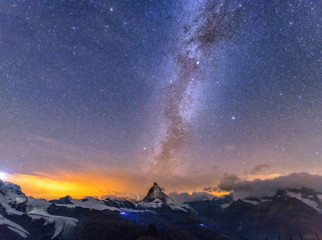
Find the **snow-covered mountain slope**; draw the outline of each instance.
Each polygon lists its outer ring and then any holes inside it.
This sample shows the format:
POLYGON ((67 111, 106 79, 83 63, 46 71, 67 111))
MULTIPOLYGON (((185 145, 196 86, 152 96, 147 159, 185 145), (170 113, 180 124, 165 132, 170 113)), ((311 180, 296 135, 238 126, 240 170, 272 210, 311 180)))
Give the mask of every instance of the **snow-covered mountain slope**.
POLYGON ((322 214, 322 203, 321 194, 311 189, 305 188, 298 189, 294 188, 290 189, 288 189, 284 192, 287 196, 295 198, 303 202, 307 205, 310 206, 322 214))
POLYGON ((93 209, 101 211, 107 209, 113 211, 119 211, 121 210, 115 207, 111 207, 105 204, 104 201, 102 201, 96 198, 90 197, 89 197, 82 199, 74 199, 68 196, 65 197, 58 200, 54 200, 49 202, 53 203, 58 206, 62 206, 70 208, 80 207, 83 208, 93 209), (68 198, 68 201, 65 200, 68 198))
POLYGON ((62 199, 50 201, 52 203, 59 207, 65 207, 73 209, 74 208, 78 207, 86 209, 93 210, 101 211, 106 210, 120 212, 142 212, 149 211, 144 208, 139 208, 137 203, 133 203, 129 206, 125 206, 122 201, 106 199, 104 200, 100 200, 96 198, 91 197, 87 197, 83 199, 74 199, 70 197, 69 196, 68 203, 63 203, 68 196, 62 199))
POLYGON ((168 207, 172 210, 177 211, 182 211, 186 212, 193 211, 193 210, 190 206, 186 204, 182 204, 178 203, 166 195, 162 190, 156 182, 154 182, 153 186, 150 188, 146 196, 147 197, 144 197, 142 201, 138 202, 137 205, 139 208, 156 209, 164 207, 168 207))
POLYGON ((115 211, 138 212, 151 211, 161 208, 167 207, 175 211, 185 211, 183 212, 194 211, 186 204, 182 204, 178 203, 172 199, 167 196, 155 182, 148 192, 147 196, 141 201, 137 202, 124 201, 118 200, 113 200, 108 198, 104 200, 100 200, 96 198, 89 197, 82 199, 74 199, 69 196, 64 197, 57 200, 51 200, 50 203, 60 206, 71 208, 79 207, 84 208, 99 210, 99 211, 106 210, 115 211))
POLYGON ((22 238, 27 238, 29 234, 28 231, 18 224, 8 219, 8 216, 21 216, 26 214, 26 208, 27 198, 18 185, 13 184, 8 182, 4 182, 0 180, 0 225, 2 228, 5 227, 9 233, 12 232, 12 234, 18 234, 22 238))
POLYGON ((259 197, 247 197, 242 199, 242 201, 255 205, 259 204, 264 202, 271 201, 275 198, 281 198, 281 197, 285 198, 289 197, 290 198, 295 198, 301 201, 307 205, 313 208, 317 211, 322 214, 322 194, 315 191, 311 189, 305 188, 299 188, 301 189, 293 188, 288 188, 288 189, 276 191, 278 192, 274 195, 276 196, 257 198, 259 197))
POLYGON ((19 224, 22 223, 30 227, 29 225, 24 222, 29 219, 32 221, 35 220, 45 220, 44 225, 53 224, 55 227, 51 239, 53 239, 60 235, 71 234, 75 229, 77 225, 78 220, 73 218, 52 215, 47 212, 48 207, 52 204, 47 201, 40 199, 36 199, 31 197, 27 198, 18 185, 7 182, 2 182, 0 179, 0 226, 2 227, 3 231, 7 232, 12 239, 16 239, 14 233, 18 234, 22 238, 29 239, 29 231, 19 224))
POLYGON ((47 210, 51 204, 47 201, 42 199, 36 199, 32 197, 28 198, 28 205, 27 212, 29 216, 33 219, 41 219, 41 218, 45 220, 45 224, 49 224, 54 223, 55 227, 54 235, 50 238, 54 240, 57 236, 61 235, 65 235, 72 234, 76 229, 78 221, 77 219, 68 217, 53 215, 49 214, 47 210))
POLYGON ((165 201, 165 202, 158 198, 157 198, 150 202, 147 202, 143 201, 136 203, 137 207, 143 209, 153 209, 155 210, 160 208, 167 207, 175 211, 182 211, 186 212, 193 211, 193 210, 189 205, 185 204, 178 203, 171 199, 170 198, 165 201))
POLYGON ((215 197, 212 201, 218 206, 223 209, 224 209, 230 206, 230 205, 233 201, 233 199, 231 195, 228 195, 220 197, 215 197))
POLYGON ((23 215, 26 209, 27 198, 18 185, 7 182, 2 182, 0 179, 0 205, 6 213, 10 214, 23 215))
MULTIPOLYGON (((120 226, 124 229, 128 229, 129 223, 132 227, 131 232, 121 231, 121 235, 128 236, 132 234, 139 234, 138 229, 142 230, 146 226, 152 223, 162 229, 166 228, 170 231, 191 231, 192 236, 197 233, 201 234, 199 239, 209 239, 204 237, 208 234, 226 229, 224 233, 230 236, 239 236, 250 237, 243 233, 257 234, 257 229, 261 229, 266 232, 283 231, 289 231, 289 226, 304 232, 322 232, 321 200, 321 193, 308 189, 288 189, 277 192, 274 196, 257 198, 251 197, 236 200, 230 195, 222 197, 215 197, 214 199, 181 204, 168 197, 156 183, 150 188, 146 196, 142 201, 114 200, 108 198, 103 200, 91 197, 87 197, 83 199, 74 199, 68 196, 55 200, 48 201, 31 197, 27 198, 18 185, 0 181, 0 239, 28 240, 41 239, 61 240, 78 239, 100 239, 102 231, 109 235, 112 230, 118 237, 120 226), (84 238, 80 237, 85 233, 89 235, 84 238), (203 234, 208 228, 209 232, 203 234), (233 231, 235 235, 229 234, 233 231), (93 234, 97 238, 92 238, 93 234)), ((129 239, 120 237, 114 239, 129 239)))
POLYGON ((26 238, 27 239, 29 232, 19 225, 15 223, 14 222, 7 219, 3 216, 0 213, 0 225, 4 225, 8 227, 9 230, 14 232, 21 236, 22 238, 26 238))

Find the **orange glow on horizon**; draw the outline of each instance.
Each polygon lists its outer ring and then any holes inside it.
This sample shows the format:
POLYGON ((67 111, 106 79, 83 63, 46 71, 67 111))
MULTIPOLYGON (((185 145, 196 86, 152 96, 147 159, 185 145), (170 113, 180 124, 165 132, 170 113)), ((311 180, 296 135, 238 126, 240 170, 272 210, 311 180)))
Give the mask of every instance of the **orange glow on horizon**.
POLYGON ((103 195, 111 194, 118 195, 114 192, 119 192, 123 190, 121 186, 110 180, 106 178, 101 178, 99 177, 95 178, 88 176, 84 175, 76 174, 71 177, 73 181, 56 179, 50 176, 44 175, 43 176, 22 174, 8 174, 6 180, 16 184, 20 185, 22 190, 26 195, 31 196, 38 198, 52 199, 62 197, 69 195, 74 198, 82 198, 86 196, 96 196, 100 197, 103 195))
MULTIPOLYGON (((132 180, 122 178, 122 180, 97 175, 94 179, 93 175, 85 174, 68 174, 68 180, 66 180, 66 176, 53 176, 41 173, 36 175, 20 174, 6 174, 6 181, 8 181, 20 185, 23 192, 28 196, 32 196, 36 198, 43 198, 48 200, 55 199, 69 195, 74 198, 81 198, 88 196, 101 197, 105 195, 114 195, 120 197, 135 199, 142 197, 148 190, 148 188, 142 190, 142 185, 138 184, 141 188, 134 188, 124 183, 132 180), (129 189, 136 192, 127 192, 129 189), (141 196, 137 194, 141 192, 141 196)), ((229 194, 229 192, 223 191, 217 191, 215 192, 211 192, 211 194, 218 197, 229 194)))
MULTIPOLYGON (((4 180, 20 185, 22 190, 26 195, 35 197, 36 198, 43 198, 48 200, 55 199, 69 195, 74 198, 82 198, 87 196, 100 197, 107 195, 112 195, 124 198, 140 200, 146 194, 150 186, 146 179, 137 178, 132 175, 113 171, 114 172, 109 174, 101 172, 95 173, 86 172, 78 173, 62 173, 49 175, 44 173, 28 174, 13 174, 5 173, 5 177, 4 180)), ((262 180, 275 178, 281 176, 281 174, 277 174, 255 175, 249 176, 244 180, 251 181, 255 179, 260 179, 262 180)), ((215 192, 208 192, 214 196, 218 197, 230 194, 228 191, 213 191, 215 192)), ((186 189, 189 194, 190 194, 197 189, 186 189)), ((173 185, 171 191, 174 188, 173 185)))
POLYGON ((230 192, 226 191, 213 191, 215 192, 210 192, 210 194, 215 195, 213 196, 219 197, 230 194, 230 192))

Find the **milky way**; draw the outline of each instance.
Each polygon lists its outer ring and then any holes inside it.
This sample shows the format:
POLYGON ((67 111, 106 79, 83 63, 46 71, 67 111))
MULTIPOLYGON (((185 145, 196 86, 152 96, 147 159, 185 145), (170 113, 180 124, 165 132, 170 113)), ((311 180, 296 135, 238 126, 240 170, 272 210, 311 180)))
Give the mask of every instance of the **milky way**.
POLYGON ((186 127, 187 120, 185 116, 185 111, 190 108, 194 100, 192 92, 196 86, 203 78, 203 72, 208 70, 201 67, 199 63, 204 64, 209 56, 207 53, 211 47, 223 39, 228 40, 232 37, 237 27, 242 5, 226 1, 221 2, 205 1, 196 12, 200 14, 193 19, 193 21, 185 26, 185 34, 181 45, 180 53, 176 57, 175 61, 177 69, 175 80, 163 90, 162 94, 163 113, 167 122, 167 126, 165 139, 161 143, 161 152, 155 157, 157 161, 157 169, 160 171, 173 171, 177 166, 178 152, 181 151, 190 134, 186 127))

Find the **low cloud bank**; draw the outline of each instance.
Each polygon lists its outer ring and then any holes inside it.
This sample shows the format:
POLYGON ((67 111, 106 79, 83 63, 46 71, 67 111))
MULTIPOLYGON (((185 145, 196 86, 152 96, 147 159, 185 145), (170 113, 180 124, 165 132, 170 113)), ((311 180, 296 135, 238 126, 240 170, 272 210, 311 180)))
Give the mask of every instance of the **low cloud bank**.
POLYGON ((275 194, 277 190, 281 189, 292 188, 300 188, 304 187, 313 189, 317 191, 322 192, 322 175, 312 175, 305 172, 299 173, 293 173, 286 176, 282 176, 271 179, 264 180, 256 179, 252 181, 241 180, 238 176, 228 174, 223 177, 221 181, 218 185, 219 189, 226 191, 232 191, 234 198, 242 198, 248 196, 253 196, 257 197, 266 196, 271 196, 275 194))
POLYGON ((206 200, 210 200, 214 198, 214 195, 210 194, 206 192, 194 192, 191 194, 190 194, 186 192, 180 193, 176 192, 172 192, 166 195, 170 196, 169 197, 178 202, 182 202, 180 203, 186 202, 190 202, 206 200))

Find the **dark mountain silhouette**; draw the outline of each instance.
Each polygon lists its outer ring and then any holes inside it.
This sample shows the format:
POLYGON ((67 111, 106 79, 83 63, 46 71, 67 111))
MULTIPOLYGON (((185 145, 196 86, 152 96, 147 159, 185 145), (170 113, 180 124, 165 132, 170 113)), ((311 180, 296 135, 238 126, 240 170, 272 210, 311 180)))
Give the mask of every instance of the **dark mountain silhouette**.
POLYGON ((150 188, 146 196, 142 201, 147 202, 152 202, 156 199, 160 199, 164 203, 168 201, 169 197, 165 194, 156 182, 154 182, 153 186, 150 188))

